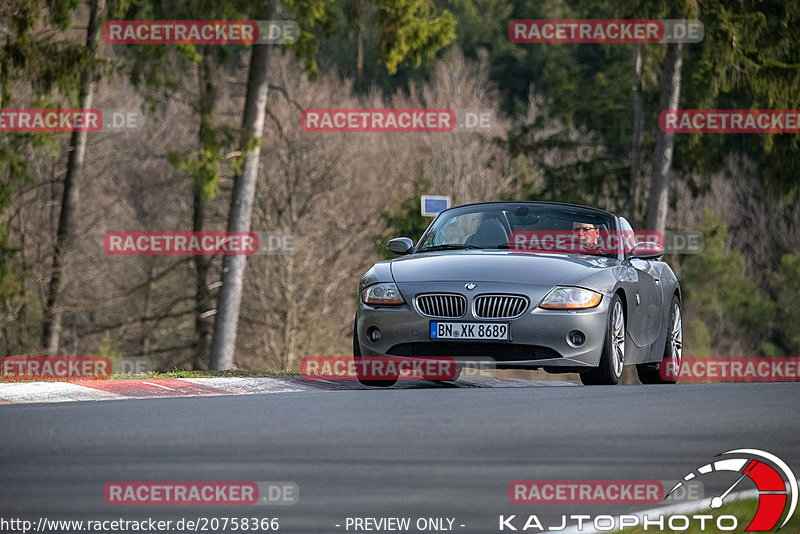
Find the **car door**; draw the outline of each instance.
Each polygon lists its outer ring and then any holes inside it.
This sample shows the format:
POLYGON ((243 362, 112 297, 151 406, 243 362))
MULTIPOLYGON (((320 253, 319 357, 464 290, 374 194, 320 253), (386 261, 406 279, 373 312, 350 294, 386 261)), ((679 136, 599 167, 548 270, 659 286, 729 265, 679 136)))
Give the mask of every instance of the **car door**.
MULTIPOLYGON (((636 280, 633 285, 633 294, 629 296, 628 311, 628 330, 631 338, 637 346, 644 347, 654 343, 659 334, 661 326, 662 296, 660 276, 654 261, 635 258, 629 258, 629 264, 633 268, 636 280)), ((624 218, 620 217, 620 225, 623 232, 633 233, 632 227, 624 218)))

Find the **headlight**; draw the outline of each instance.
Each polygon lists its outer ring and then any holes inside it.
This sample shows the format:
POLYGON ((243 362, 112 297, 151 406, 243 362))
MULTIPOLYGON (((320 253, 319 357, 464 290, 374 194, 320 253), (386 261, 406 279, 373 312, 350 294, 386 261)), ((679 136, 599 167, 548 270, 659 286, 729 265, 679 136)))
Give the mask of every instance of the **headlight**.
POLYGON ((547 294, 538 307, 549 309, 571 309, 571 310, 592 308, 598 305, 602 298, 602 294, 583 288, 557 286, 547 294))
POLYGON ((362 302, 369 305, 386 306, 394 306, 403 305, 404 301, 396 285, 392 283, 379 283, 370 286, 364 289, 361 294, 361 298, 362 302))

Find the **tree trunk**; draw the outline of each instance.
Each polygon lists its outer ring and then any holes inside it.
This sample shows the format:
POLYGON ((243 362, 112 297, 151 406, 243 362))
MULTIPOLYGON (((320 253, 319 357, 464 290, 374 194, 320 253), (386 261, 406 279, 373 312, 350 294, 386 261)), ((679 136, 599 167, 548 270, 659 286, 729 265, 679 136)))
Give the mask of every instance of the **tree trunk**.
MULTIPOLYGON (((669 183, 674 147, 674 133, 664 133, 658 125, 655 130, 656 143, 653 159, 651 185, 649 194, 647 214, 647 229, 664 232, 667 219, 669 183)), ((678 109, 680 92, 682 60, 684 43, 669 43, 667 49, 661 86, 660 110, 678 109)))
MULTIPOLYGON (((243 128, 244 132, 241 144, 246 153, 242 171, 235 179, 227 231, 234 232, 249 231, 253 206, 267 101, 268 87, 268 64, 270 45, 254 44, 249 72, 246 101, 243 119, 243 128)), ((235 347, 244 273, 246 262, 246 255, 226 255, 223 261, 222 285, 219 292, 211 356, 211 366, 214 371, 234 368, 233 359, 235 347)), ((267 14, 271 16, 273 9, 271 2, 267 14)))
MULTIPOLYGON (((211 299, 208 284, 208 275, 210 260, 202 255, 196 255, 192 257, 196 273, 195 302, 195 324, 196 346, 192 365, 193 369, 207 368, 207 362, 209 346, 212 329, 207 314, 211 299)), ((211 119, 216 99, 216 90, 212 60, 209 55, 210 51, 207 47, 203 52, 204 56, 198 70, 199 84, 199 110, 201 121, 199 131, 199 150, 204 150, 206 136, 213 135, 211 119)), ((195 182, 193 198, 193 231, 200 232, 204 230, 204 222, 207 201, 203 198, 201 186, 195 182)))
POLYGON ((286 308, 285 321, 283 331, 283 348, 281 356, 281 369, 290 369, 294 362, 296 341, 295 328, 295 308, 297 304, 295 272, 295 261, 294 256, 286 256, 286 270, 285 274, 286 278, 285 298, 286 308))
MULTIPOLYGON (((79 181, 83 173, 87 135, 86 131, 76 132, 71 134, 67 170, 64 183, 56 242, 54 249, 53 264, 46 305, 44 311, 42 344, 48 355, 56 355, 59 349, 62 320, 59 298, 65 286, 64 269, 64 256, 71 246, 75 228, 76 212, 79 195, 79 181)), ((90 52, 91 60, 95 59, 98 40, 98 30, 102 27, 105 16, 105 0, 95 0, 90 3, 90 12, 85 45, 90 52)), ((80 105, 83 110, 91 108, 95 83, 95 75, 93 65, 88 65, 81 74, 80 95, 80 105)))
MULTIPOLYGON (((210 337, 212 330, 207 314, 209 310, 207 309, 211 301, 208 283, 209 260, 204 256, 198 254, 192 257, 196 273, 195 300, 195 324, 196 346, 193 359, 192 368, 196 370, 204 368, 207 364, 210 337)), ((195 183, 194 188, 193 231, 198 232, 203 232, 206 203, 202 198, 199 186, 195 183)))
POLYGON ((363 43, 363 38, 362 29, 359 27, 357 35, 357 53, 356 76, 356 86, 360 88, 363 81, 364 50, 363 43))
POLYGON ((628 219, 631 224, 635 225, 637 210, 638 192, 641 158, 641 141, 644 125, 643 85, 642 78, 642 50, 641 43, 634 43, 632 57, 633 74, 632 79, 633 83, 632 90, 633 123, 632 142, 630 157, 630 167, 631 171, 629 187, 628 219))
POLYGON ((147 258, 146 267, 146 283, 144 286, 144 302, 140 319, 141 339, 140 348, 142 356, 149 357, 150 353, 150 340, 153 329, 149 327, 147 318, 152 317, 152 302, 153 284, 154 278, 153 274, 154 270, 152 258, 147 258))

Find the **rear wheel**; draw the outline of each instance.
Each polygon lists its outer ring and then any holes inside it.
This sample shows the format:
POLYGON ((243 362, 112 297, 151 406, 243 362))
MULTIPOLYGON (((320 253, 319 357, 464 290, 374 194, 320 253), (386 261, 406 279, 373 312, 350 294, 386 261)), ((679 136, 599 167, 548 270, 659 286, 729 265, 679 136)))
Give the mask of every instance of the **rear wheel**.
POLYGON ((581 382, 585 385, 618 385, 623 370, 625 357, 626 325, 623 306, 619 295, 615 294, 610 305, 606 337, 598 366, 591 370, 580 374, 581 382))
POLYGON ((363 361, 361 353, 357 330, 357 316, 354 321, 353 334, 353 355, 356 366, 356 372, 358 380, 362 385, 372 387, 389 387, 395 384, 397 380, 397 377, 383 380, 366 379, 362 372, 363 370, 361 363, 363 361))
POLYGON ((667 326, 668 332, 663 356, 661 362, 641 364, 637 365, 637 373, 641 382, 645 384, 676 384, 682 361, 682 346, 683 348, 681 305, 676 294, 672 300, 667 326))

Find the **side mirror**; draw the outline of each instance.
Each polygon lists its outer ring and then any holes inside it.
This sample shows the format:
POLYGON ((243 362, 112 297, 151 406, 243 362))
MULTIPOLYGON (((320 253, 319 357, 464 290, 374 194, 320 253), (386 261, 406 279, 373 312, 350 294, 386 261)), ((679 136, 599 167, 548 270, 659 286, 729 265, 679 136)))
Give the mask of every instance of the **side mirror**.
POLYGON ((633 250, 631 252, 631 257, 642 259, 656 259, 664 254, 664 246, 658 243, 649 241, 643 241, 634 246, 633 250))
POLYGON ((392 252, 396 254, 403 255, 410 253, 414 246, 413 242, 410 238, 404 237, 398 237, 390 240, 387 244, 387 249, 392 252))

